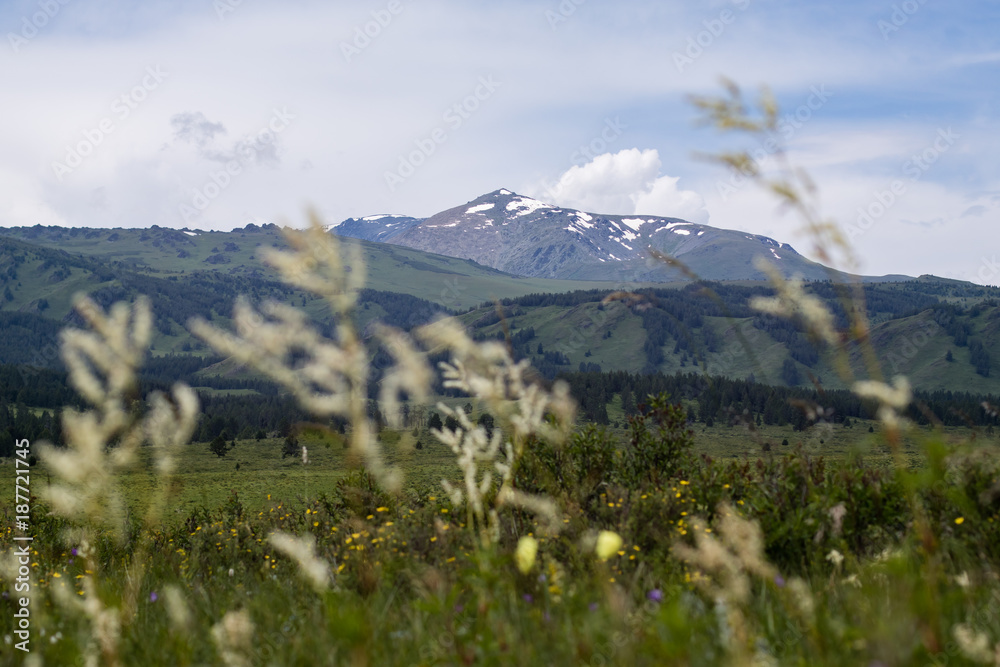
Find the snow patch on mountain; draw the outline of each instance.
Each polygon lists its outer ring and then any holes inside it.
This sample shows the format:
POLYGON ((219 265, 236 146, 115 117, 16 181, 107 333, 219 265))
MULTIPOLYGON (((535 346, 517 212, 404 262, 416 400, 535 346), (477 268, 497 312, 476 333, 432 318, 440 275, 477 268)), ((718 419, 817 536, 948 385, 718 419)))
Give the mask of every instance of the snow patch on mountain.
POLYGON ((516 216, 521 217, 530 214, 538 210, 545 209, 550 209, 555 208, 549 205, 533 199, 525 197, 521 197, 510 202, 506 205, 506 210, 512 212, 517 211, 516 216))
POLYGON ((474 206, 469 208, 466 212, 467 214, 480 213, 491 209, 495 207, 495 203, 487 203, 474 206))
POLYGON ((639 231, 640 227, 644 224, 651 222, 650 220, 645 220, 638 218, 628 218, 626 219, 622 219, 622 223, 634 230, 639 231))

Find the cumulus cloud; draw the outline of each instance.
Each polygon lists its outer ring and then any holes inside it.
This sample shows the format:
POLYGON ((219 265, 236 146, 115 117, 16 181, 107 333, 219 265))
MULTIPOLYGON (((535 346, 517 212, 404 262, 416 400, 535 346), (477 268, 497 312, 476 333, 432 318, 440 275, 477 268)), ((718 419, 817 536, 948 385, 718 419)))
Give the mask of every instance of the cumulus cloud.
POLYGON ((555 184, 544 187, 535 195, 557 205, 596 213, 627 215, 656 215, 681 218, 695 222, 704 223, 709 221, 703 198, 696 192, 678 188, 679 178, 660 174, 662 164, 657 150, 632 148, 615 153, 608 153, 597 156, 589 163, 571 168, 564 173, 555 184))

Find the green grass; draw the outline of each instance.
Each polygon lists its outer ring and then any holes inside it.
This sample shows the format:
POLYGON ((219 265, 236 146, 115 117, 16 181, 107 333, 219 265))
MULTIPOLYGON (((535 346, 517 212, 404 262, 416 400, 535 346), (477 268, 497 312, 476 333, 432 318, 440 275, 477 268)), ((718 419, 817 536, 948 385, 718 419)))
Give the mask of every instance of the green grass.
MULTIPOLYGON (((346 451, 339 436, 322 437, 316 434, 300 436, 299 443, 308 449, 309 464, 303 464, 300 454, 282 459, 282 439, 240 440, 223 458, 211 453, 207 443, 191 443, 184 447, 173 488, 174 498, 168 520, 181 520, 197 507, 220 507, 234 490, 249 510, 260 511, 269 507, 273 499, 282 499, 288 506, 299 508, 334 489, 337 482, 358 464, 346 451)), ((757 427, 693 424, 694 453, 722 460, 756 459, 786 455, 800 446, 804 452, 836 462, 861 457, 878 467, 891 466, 892 457, 882 440, 878 423, 858 421, 851 429, 838 425, 818 425, 800 433, 789 427, 767 426, 757 427), (877 432, 867 433, 873 423, 877 432), (789 446, 780 444, 787 439, 789 446)), ((402 469, 406 489, 413 494, 419 489, 439 489, 442 478, 459 484, 462 480, 452 451, 424 431, 415 437, 409 429, 397 432, 383 431, 382 448, 387 462, 402 469), (419 439, 423 449, 414 448, 419 439)), ((152 470, 149 449, 141 450, 140 472, 125 473, 121 484, 128 504, 139 513, 159 482, 152 470)), ((607 408, 612 424, 606 431, 623 447, 630 436, 620 408, 619 397, 607 408)), ((968 439, 972 431, 961 427, 946 427, 941 434, 953 446, 968 439)), ((35 494, 48 483, 50 475, 41 461, 33 471, 35 494)), ((918 443, 907 440, 902 450, 913 465, 922 463, 918 443)), ((14 470, 9 459, 0 467, 0 484, 13 485, 14 470)), ((1000 446, 1000 436, 978 435, 979 443, 1000 446)), ((464 399, 451 399, 446 402, 454 407, 465 403, 464 399)), ((10 500, 3 498, 0 508, 10 508, 10 500)))
MULTIPOLYGON (((1000 554, 991 523, 1000 519, 994 508, 955 485, 934 486, 924 502, 934 539, 930 548, 895 530, 910 531, 898 474, 872 460, 844 459, 854 450, 879 451, 881 435, 857 428, 826 434, 827 472, 805 453, 766 461, 745 471, 719 464, 691 469, 658 485, 630 489, 610 484, 581 506, 572 500, 576 482, 567 478, 561 503, 567 519, 562 534, 545 536, 527 515, 505 512, 503 537, 496 547, 478 551, 460 513, 437 488, 437 476, 454 476, 453 454, 438 445, 414 451, 412 433, 383 433, 388 458, 406 469, 409 483, 400 495, 367 497, 361 487, 347 487, 345 497, 334 491, 348 465, 339 437, 304 438, 310 462, 280 457, 280 440, 242 441, 223 459, 198 442, 185 448, 170 513, 148 533, 139 530, 122 542, 110 533, 98 533, 86 558, 81 543, 37 503, 32 516, 32 649, 50 664, 75 664, 94 642, 95 633, 86 616, 55 601, 54 588, 66 586, 72 599, 90 599, 80 581, 92 576, 102 606, 128 610, 130 555, 142 556, 142 578, 134 611, 125 611, 118 652, 123 664, 222 665, 222 654, 211 631, 228 612, 245 611, 255 627, 242 645, 250 664, 630 664, 736 664, 739 650, 779 665, 930 664, 969 664, 949 638, 961 622, 995 641, 995 570, 1000 554), (761 525, 768 559, 778 576, 748 574, 745 594, 702 560, 704 572, 680 560, 674 544, 693 545, 694 516, 707 514, 721 498, 761 525), (334 588, 318 593, 305 583, 296 564, 267 543, 272 531, 311 535, 334 574, 334 588), (538 536, 538 555, 530 571, 519 573, 512 556, 518 535, 538 536), (595 559, 589 538, 598 529, 614 530, 624 541, 606 562, 595 559), (193 621, 184 628, 171 618, 165 597, 174 586, 193 621), (830 512, 848 506, 842 534, 830 534, 830 512), (745 648, 734 642, 726 618, 749 633, 745 648), (951 502, 937 506, 933 493, 946 492, 951 502), (954 583, 962 576, 974 583, 964 589, 954 583), (833 551, 845 557, 842 564, 830 561, 833 551), (715 605, 726 598, 728 617, 715 605)), ((752 458, 755 435, 736 427, 697 428, 695 453, 752 458)), ((132 473, 121 480, 137 511, 156 483, 152 475, 132 473)), ((967 436, 958 429, 942 434, 914 434, 912 453, 926 453, 967 436)), ((723 552, 740 577, 755 550, 751 542, 726 546, 723 552)), ((24 664, 8 643, 0 654, 0 664, 24 664)), ((45 484, 44 463, 30 471, 36 494, 45 484)), ((12 615, 0 616, 0 634, 13 635, 12 615)), ((770 440, 788 432, 766 427, 757 435, 770 440)), ((0 477, 7 486, 14 467, 5 461, 0 477)), ((711 536, 721 531, 716 517, 711 536)))

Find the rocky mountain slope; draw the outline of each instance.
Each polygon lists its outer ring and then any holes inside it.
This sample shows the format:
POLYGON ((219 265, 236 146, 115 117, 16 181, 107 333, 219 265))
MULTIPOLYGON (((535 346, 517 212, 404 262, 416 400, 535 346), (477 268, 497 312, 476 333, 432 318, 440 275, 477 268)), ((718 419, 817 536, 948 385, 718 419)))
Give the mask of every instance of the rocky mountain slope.
MULTIPOLYGON (((667 282, 685 279, 681 271, 651 257, 650 248, 681 261, 695 273, 708 280, 761 280, 766 277, 753 265, 757 256, 773 262, 787 276, 799 274, 808 279, 821 280, 831 278, 830 270, 800 255, 792 246, 764 236, 693 223, 676 218, 641 215, 602 215, 553 206, 503 188, 422 220, 388 215, 349 220, 330 228, 339 235, 394 244, 464 258, 512 274, 531 277, 629 282, 667 282)), ((879 280, 903 279, 892 275, 879 280)))

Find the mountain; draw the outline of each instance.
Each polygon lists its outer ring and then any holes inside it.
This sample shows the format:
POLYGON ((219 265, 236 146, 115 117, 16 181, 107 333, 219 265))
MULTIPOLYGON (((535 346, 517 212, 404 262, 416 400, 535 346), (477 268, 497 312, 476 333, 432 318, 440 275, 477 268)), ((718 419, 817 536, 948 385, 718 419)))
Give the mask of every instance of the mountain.
POLYGON ((422 219, 402 215, 386 214, 356 218, 350 218, 340 223, 327 227, 327 231, 333 231, 340 236, 375 242, 389 242, 392 238, 421 223, 422 219))
MULTIPOLYGON (((760 282, 645 284, 630 284, 626 288, 641 295, 628 303, 603 303, 608 293, 623 288, 622 282, 574 281, 519 277, 463 259, 438 255, 389 243, 351 240, 362 248, 370 287, 361 293, 356 323, 365 331, 374 320, 406 329, 447 311, 456 312, 478 339, 510 337, 515 355, 529 357, 546 376, 578 369, 676 372, 700 369, 733 377, 754 377, 764 383, 806 385, 810 375, 822 377, 826 386, 838 386, 828 360, 816 352, 792 323, 753 313, 746 305, 751 296, 771 292, 760 282), (493 298, 503 301, 504 319, 498 315, 493 298), (710 288, 717 298, 707 299, 701 288, 710 288)), ((192 371, 206 364, 235 384, 241 371, 218 362, 185 328, 190 317, 198 315, 227 326, 234 299, 243 293, 255 301, 272 298, 304 308, 315 319, 329 323, 324 301, 280 283, 258 258, 260 247, 284 244, 277 226, 250 226, 228 232, 163 229, 97 229, 46 227, 0 229, 0 363, 59 367, 57 332, 67 324, 79 324, 69 305, 74 292, 87 292, 102 305, 144 294, 152 296, 155 317, 154 356, 162 356, 161 367, 190 363, 192 371)), ((874 324, 871 337, 885 374, 907 373, 918 387, 933 389, 996 391, 1000 368, 1000 289, 923 276, 917 280, 866 284, 866 301, 874 324)), ((826 281, 806 286, 836 310, 840 307, 834 287, 826 281)), ((396 239, 419 228, 428 221, 397 220, 396 239)), ((354 222, 354 226, 373 225, 369 232, 378 237, 380 219, 354 222)), ((688 228, 696 239, 703 226, 679 225, 670 229, 688 228)), ((782 247, 766 245, 783 258, 793 256, 782 247)), ((525 203, 523 198, 509 197, 516 206, 525 203)))
MULTIPOLYGON (((829 280, 832 271, 800 255, 793 247, 765 236, 720 229, 679 219, 645 215, 606 215, 553 206, 503 188, 422 220, 400 216, 378 216, 348 220, 332 228, 338 235, 384 242, 430 252, 442 252, 516 275, 542 278, 628 282, 671 282, 686 279, 681 271, 651 257, 650 248, 682 262, 696 274, 707 280, 763 280, 767 277, 753 265, 759 255, 774 263, 786 276, 799 275, 812 280, 829 280)), ((906 280, 905 275, 880 278, 881 281, 906 280)))

